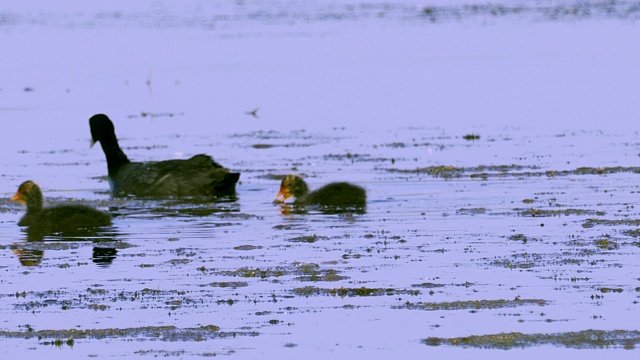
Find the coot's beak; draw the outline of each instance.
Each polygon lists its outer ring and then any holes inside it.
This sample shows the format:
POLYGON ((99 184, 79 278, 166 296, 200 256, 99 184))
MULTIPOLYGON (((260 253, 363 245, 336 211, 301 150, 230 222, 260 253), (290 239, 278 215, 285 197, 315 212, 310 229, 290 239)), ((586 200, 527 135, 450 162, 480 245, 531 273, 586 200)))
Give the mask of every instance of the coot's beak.
POLYGON ((90 147, 92 148, 95 144, 97 141, 92 138, 90 141, 90 147))
POLYGON ((18 192, 9 200, 13 201, 17 201, 23 203, 25 203, 25 201, 21 192, 18 192))
POLYGON ((282 203, 286 201, 287 199, 291 197, 291 195, 287 188, 283 187, 282 186, 279 192, 274 200, 275 203, 282 203), (283 198, 281 199, 278 198, 283 198))

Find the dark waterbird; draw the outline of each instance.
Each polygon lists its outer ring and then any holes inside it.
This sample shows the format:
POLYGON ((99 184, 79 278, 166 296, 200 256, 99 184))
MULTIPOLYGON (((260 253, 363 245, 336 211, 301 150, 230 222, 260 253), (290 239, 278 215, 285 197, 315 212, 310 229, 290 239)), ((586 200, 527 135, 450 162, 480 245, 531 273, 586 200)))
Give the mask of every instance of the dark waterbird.
POLYGON ((296 175, 288 175, 282 180, 280 190, 275 199, 276 202, 283 202, 291 197, 295 197, 294 204, 303 205, 318 205, 322 206, 347 208, 351 207, 358 208, 362 208, 366 206, 366 192, 362 187, 345 182, 336 182, 328 184, 314 191, 309 192, 309 188, 305 181, 300 177, 296 175))
POLYGON ((87 206, 81 205, 61 205, 50 207, 43 207, 43 197, 42 192, 38 185, 32 181, 26 181, 20 185, 17 192, 11 199, 26 204, 27 208, 27 212, 20 220, 18 225, 29 227, 29 231, 35 231, 44 233, 57 232, 70 232, 86 230, 92 230, 96 228, 111 225, 111 216, 108 214, 87 206))
POLYGON ((186 160, 171 160, 152 162, 131 162, 119 146, 112 121, 105 114, 98 114, 89 118, 93 144, 100 142, 107 161, 109 178, 112 194, 117 197, 131 195, 142 197, 170 197, 193 196, 223 196, 235 194, 235 187, 240 175, 239 173, 233 173, 216 162, 208 155, 200 154, 186 160))

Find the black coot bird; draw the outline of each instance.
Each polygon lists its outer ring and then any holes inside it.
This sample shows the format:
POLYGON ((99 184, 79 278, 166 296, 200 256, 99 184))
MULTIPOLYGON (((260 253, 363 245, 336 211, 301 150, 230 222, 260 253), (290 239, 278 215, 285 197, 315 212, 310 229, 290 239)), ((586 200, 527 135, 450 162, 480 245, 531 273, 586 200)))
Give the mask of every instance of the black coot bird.
POLYGON ((96 114, 89 119, 93 144, 99 141, 107 159, 109 181, 113 196, 119 197, 130 195, 141 197, 170 197, 193 196, 223 196, 235 194, 235 187, 240 175, 239 173, 233 173, 216 162, 208 155, 200 154, 186 160, 171 160, 151 162, 131 162, 119 146, 112 121, 105 114, 96 114))
POLYGON ((307 184, 302 178, 296 175, 288 175, 282 180, 280 190, 275 199, 276 202, 283 202, 291 197, 295 197, 294 204, 303 205, 316 205, 332 207, 349 207, 362 208, 366 206, 366 191, 362 187, 345 182, 336 182, 328 184, 315 191, 310 192, 307 184))
POLYGON ((111 216, 108 214, 87 206, 81 205, 61 205, 50 207, 43 207, 43 197, 42 192, 38 185, 32 181, 26 181, 20 185, 17 192, 11 199, 26 204, 27 208, 26 214, 20 220, 18 225, 29 227, 29 230, 45 233, 52 232, 72 232, 80 230, 92 230, 96 228, 111 225, 111 216))

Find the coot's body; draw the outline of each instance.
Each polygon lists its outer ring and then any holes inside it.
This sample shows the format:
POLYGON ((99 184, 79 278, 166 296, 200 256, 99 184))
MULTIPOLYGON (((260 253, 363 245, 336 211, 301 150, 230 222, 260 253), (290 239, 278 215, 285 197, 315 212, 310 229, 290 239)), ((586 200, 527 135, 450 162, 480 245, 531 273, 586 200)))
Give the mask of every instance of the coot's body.
POLYGON ((107 116, 102 114, 98 114, 90 117, 90 124, 93 142, 100 142, 107 160, 109 180, 112 193, 116 197, 132 195, 142 197, 171 197, 194 196, 223 196, 235 194, 235 187, 240 175, 239 173, 233 173, 216 162, 208 155, 200 154, 186 160, 173 160, 150 162, 131 162, 119 146, 113 124, 107 116))

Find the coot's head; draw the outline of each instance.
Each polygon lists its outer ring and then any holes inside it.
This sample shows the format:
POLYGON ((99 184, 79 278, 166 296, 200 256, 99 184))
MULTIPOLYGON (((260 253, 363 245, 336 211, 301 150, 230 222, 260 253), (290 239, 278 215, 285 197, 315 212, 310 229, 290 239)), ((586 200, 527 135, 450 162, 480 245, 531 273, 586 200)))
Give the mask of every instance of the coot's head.
POLYGON ((296 175, 288 175, 282 180, 280 190, 276 197, 274 201, 277 202, 283 202, 292 197, 299 199, 308 193, 309 190, 307 185, 303 179, 296 175))
POLYGON ((89 119, 91 131, 92 139, 92 145, 98 142, 102 142, 102 143, 115 141, 116 139, 114 126, 112 122, 106 115, 102 114, 96 114, 89 119))
POLYGON ((32 181, 26 181, 20 185, 18 190, 16 194, 10 199, 13 201, 17 201, 27 205, 27 208, 33 210, 38 210, 42 208, 43 196, 40 187, 32 181))

